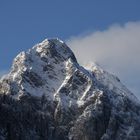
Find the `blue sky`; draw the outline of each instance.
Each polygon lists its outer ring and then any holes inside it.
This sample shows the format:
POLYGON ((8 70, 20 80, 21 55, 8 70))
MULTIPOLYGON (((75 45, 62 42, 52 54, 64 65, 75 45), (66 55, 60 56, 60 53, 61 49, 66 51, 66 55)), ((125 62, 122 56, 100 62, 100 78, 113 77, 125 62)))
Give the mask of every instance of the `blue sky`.
POLYGON ((23 0, 10 0, 12 1, 5 0, 1 0, 0 3, 0 70, 2 74, 9 69, 12 63, 13 58, 21 51, 26 50, 46 38, 57 37, 61 38, 63 40, 68 40, 72 37, 80 36, 84 36, 94 32, 107 30, 109 27, 115 24, 119 24, 119 26, 125 26, 126 23, 133 22, 140 22, 140 1, 138 0, 68 0, 23 0))

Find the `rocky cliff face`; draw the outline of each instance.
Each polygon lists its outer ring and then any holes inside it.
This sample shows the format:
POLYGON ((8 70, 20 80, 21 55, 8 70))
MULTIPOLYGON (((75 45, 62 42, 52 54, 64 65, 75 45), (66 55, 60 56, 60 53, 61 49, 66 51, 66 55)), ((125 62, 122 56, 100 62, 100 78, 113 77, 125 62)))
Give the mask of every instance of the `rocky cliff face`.
POLYGON ((26 52, 21 52, 14 60, 10 73, 3 77, 0 82, 0 140, 74 140, 140 140, 140 103, 136 97, 123 85, 117 77, 105 71, 95 64, 92 64, 86 68, 79 65, 73 53, 64 42, 57 39, 47 39, 38 44, 28 51, 26 52))

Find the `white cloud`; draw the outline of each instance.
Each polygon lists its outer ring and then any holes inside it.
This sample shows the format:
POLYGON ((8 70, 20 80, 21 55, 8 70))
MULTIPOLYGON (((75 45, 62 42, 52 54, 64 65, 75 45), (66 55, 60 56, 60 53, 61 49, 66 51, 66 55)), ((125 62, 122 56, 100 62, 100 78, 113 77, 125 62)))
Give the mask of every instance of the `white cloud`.
POLYGON ((127 86, 130 89, 140 98, 140 85, 139 87, 140 81, 140 30, 140 22, 128 22, 122 26, 118 24, 113 25, 107 29, 103 31, 98 31, 82 36, 75 37, 71 37, 67 42, 67 43, 75 53, 79 62, 82 64, 87 62, 92 61, 99 63, 102 67, 111 72, 116 74, 127 86))

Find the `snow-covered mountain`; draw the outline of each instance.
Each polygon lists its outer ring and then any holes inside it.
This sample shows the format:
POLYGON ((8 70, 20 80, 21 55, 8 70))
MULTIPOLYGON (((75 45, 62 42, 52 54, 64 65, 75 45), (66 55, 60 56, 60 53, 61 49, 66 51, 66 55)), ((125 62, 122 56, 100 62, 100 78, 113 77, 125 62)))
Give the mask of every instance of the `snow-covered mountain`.
POLYGON ((91 64, 87 67, 83 67, 79 65, 73 53, 65 43, 58 39, 47 39, 25 52, 21 52, 14 60, 10 73, 4 76, 0 81, 0 113, 2 114, 0 117, 0 139, 5 140, 32 140, 30 139, 39 140, 140 140, 140 102, 120 81, 117 77, 105 71, 96 64, 91 64))

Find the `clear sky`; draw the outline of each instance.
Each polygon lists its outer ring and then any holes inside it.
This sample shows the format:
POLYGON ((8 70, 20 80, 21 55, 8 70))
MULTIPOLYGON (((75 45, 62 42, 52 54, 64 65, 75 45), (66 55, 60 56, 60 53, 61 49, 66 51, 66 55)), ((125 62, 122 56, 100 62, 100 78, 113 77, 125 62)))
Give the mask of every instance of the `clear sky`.
POLYGON ((140 0, 8 0, 0 0, 0 70, 2 74, 9 69, 11 65, 13 59, 20 51, 29 49, 35 44, 41 41, 46 38, 57 37, 63 40, 67 40, 73 36, 76 36, 90 32, 101 31, 105 30, 113 24, 123 25, 128 22, 135 22, 140 21, 140 0))

